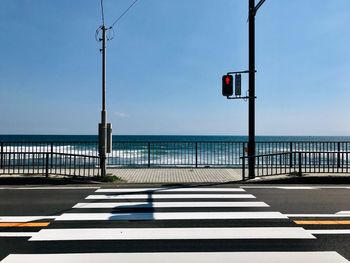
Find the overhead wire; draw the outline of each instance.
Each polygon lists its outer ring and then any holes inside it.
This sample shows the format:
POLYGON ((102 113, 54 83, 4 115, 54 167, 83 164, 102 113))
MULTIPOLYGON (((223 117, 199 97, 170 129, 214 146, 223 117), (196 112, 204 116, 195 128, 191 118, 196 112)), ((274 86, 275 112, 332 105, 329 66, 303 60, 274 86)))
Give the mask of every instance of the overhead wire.
POLYGON ((131 8, 135 5, 138 0, 134 0, 132 4, 116 19, 110 27, 106 28, 105 27, 104 11, 103 0, 100 0, 101 11, 102 17, 102 26, 101 26, 97 29, 95 33, 95 38, 97 42, 101 41, 101 38, 98 37, 100 31, 101 31, 104 27, 107 33, 108 31, 107 40, 112 40, 114 37, 115 33, 113 27, 131 8))
POLYGON ((121 15, 114 21, 110 27, 110 28, 114 28, 113 27, 126 13, 135 5, 138 0, 134 0, 134 1, 121 15))

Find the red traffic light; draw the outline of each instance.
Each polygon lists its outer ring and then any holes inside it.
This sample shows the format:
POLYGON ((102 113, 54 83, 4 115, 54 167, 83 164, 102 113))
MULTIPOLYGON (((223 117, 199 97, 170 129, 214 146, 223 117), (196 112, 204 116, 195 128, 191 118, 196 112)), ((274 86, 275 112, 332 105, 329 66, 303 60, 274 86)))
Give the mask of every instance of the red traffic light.
POLYGON ((222 78, 222 95, 228 97, 233 95, 233 76, 231 75, 224 75, 222 78))

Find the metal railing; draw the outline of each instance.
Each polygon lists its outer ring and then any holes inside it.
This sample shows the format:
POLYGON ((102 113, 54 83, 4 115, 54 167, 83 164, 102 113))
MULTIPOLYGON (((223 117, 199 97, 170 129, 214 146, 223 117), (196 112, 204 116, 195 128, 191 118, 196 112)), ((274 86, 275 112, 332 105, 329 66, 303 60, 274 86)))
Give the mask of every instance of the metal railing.
POLYGON ((284 152, 241 157, 242 161, 242 179, 245 181, 247 173, 246 169, 247 167, 247 160, 250 158, 255 158, 255 172, 257 177, 262 176, 286 174, 296 174, 301 176, 304 173, 350 173, 350 152, 330 151, 306 151, 304 152, 284 152))
POLYGON ((13 152, 1 152, 0 159, 0 174, 38 174, 48 176, 50 174, 72 176, 87 176, 91 177, 95 176, 99 176, 100 172, 99 165, 99 157, 81 154, 61 153, 43 151, 45 152, 24 152, 17 151, 13 152))
POLYGON ((239 157, 243 155, 246 144, 245 142, 113 142, 113 152, 107 156, 107 162, 109 167, 195 167, 241 167, 241 161, 239 157))
MULTIPOLYGON (((240 168, 245 165, 247 142, 237 141, 114 141, 111 153, 107 155, 107 168, 132 167, 217 167, 240 168)), ((98 142, 0 142, 0 173, 4 173, 4 168, 12 170, 15 174, 17 167, 31 167, 39 165, 43 168, 43 156, 49 153, 49 171, 61 174, 89 172, 83 169, 84 165, 89 168, 98 167, 98 142), (74 163, 78 169, 73 169, 74 163)), ((344 153, 350 152, 350 142, 321 142, 317 141, 271 142, 267 141, 263 142, 257 141, 256 146, 256 158, 257 167, 267 166, 281 173, 282 171, 291 172, 287 169, 294 168, 297 163, 296 153, 305 152, 302 156, 304 164, 320 158, 318 156, 306 156, 306 152, 321 156, 322 165, 327 164, 322 160, 327 160, 327 153, 329 157, 330 171, 332 166, 332 155, 336 161, 335 165, 345 168, 341 172, 347 167, 347 157, 344 153)), ((260 169, 258 174, 264 174, 265 170, 260 169)))

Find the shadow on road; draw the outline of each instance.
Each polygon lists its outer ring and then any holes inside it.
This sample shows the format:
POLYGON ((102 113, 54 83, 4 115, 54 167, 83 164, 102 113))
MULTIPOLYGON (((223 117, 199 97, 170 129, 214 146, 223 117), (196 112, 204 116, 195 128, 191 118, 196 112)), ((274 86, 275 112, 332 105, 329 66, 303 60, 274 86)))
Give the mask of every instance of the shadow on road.
MULTIPOLYGON (((153 198, 153 194, 156 190, 155 191, 151 191, 143 192, 143 194, 147 193, 147 197, 146 201, 142 201, 140 202, 132 200, 132 202, 142 203, 140 204, 135 204, 125 205, 117 207, 114 208, 111 213, 114 214, 108 219, 111 220, 129 220, 124 218, 129 217, 130 217, 130 219, 143 221, 146 220, 154 220, 154 212, 155 210, 153 205, 154 201, 153 198), (129 212, 125 212, 129 210, 131 211, 129 212), (136 209, 136 212, 133 210, 136 209)), ((134 193, 127 192, 125 193, 122 194, 132 194, 134 193)), ((131 201, 129 199, 125 199, 126 203, 127 202, 131 201)))

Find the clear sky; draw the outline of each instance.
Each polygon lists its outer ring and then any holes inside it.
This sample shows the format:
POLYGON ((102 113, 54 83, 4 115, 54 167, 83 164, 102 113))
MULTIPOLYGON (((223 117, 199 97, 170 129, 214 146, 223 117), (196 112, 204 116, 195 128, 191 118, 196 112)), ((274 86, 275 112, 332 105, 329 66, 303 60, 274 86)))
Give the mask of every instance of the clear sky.
MULTIPOLYGON (((247 135, 248 103, 243 101, 230 101, 221 96, 221 76, 228 71, 248 69, 248 0, 140 0, 115 27, 115 38, 107 44, 107 107, 109 120, 113 125, 113 134, 247 135)), ((96 134, 101 111, 101 56, 99 52, 100 44, 94 40, 95 29, 101 24, 100 0, 0 0, 0 134, 96 134)), ((256 67, 258 72, 256 78, 256 135, 350 135, 350 11, 350 0, 266 0, 256 18, 256 67)), ((109 25, 131 4, 132 0, 104 0, 106 21, 109 25)), ((244 81, 242 89, 246 91, 248 82, 244 81)))

